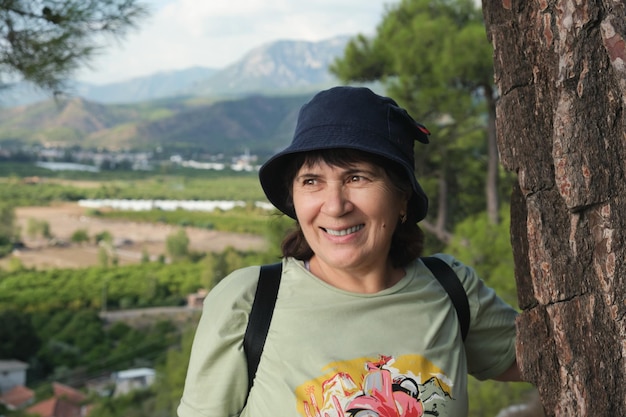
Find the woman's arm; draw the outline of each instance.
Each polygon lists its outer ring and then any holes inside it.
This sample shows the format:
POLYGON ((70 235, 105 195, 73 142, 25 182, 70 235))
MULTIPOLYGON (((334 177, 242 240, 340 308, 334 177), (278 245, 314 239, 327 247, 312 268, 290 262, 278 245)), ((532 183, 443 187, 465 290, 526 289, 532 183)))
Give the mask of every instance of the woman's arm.
POLYGON ((248 393, 247 363, 242 344, 259 271, 258 266, 236 271, 224 279, 210 292, 205 300, 201 319, 197 327, 190 358, 183 395, 178 410, 178 417, 235 416, 241 413, 245 405, 248 393))
POLYGON ((517 361, 514 361, 512 365, 505 371, 499 375, 493 378, 495 380, 505 382, 519 382, 523 381, 520 370, 518 366, 517 361))

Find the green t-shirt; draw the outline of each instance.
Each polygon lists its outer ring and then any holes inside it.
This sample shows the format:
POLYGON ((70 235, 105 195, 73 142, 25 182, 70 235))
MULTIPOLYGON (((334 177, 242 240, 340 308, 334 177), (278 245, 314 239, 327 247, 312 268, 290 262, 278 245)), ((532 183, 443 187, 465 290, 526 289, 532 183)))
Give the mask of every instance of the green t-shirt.
POLYGON ((421 261, 417 260, 406 268, 406 275, 394 286, 374 294, 351 293, 330 286, 307 271, 302 262, 290 258, 283 260, 283 274, 273 318, 253 387, 248 396, 246 359, 243 351, 242 342, 259 274, 259 267, 250 267, 235 271, 219 283, 208 295, 194 341, 184 392, 178 411, 179 417, 308 417, 391 416, 414 417, 432 415, 461 417, 467 415, 467 373, 481 379, 493 378, 508 369, 515 359, 515 310, 506 304, 478 278, 473 270, 447 255, 437 255, 453 266, 467 293, 471 312, 470 330, 464 344, 461 338, 456 312, 446 292, 421 261))

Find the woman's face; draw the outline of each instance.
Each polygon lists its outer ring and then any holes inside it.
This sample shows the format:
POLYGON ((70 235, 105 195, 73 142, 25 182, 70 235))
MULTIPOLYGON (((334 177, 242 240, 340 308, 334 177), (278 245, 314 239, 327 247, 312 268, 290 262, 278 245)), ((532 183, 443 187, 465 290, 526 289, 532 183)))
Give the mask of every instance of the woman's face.
POLYGON ((393 234, 401 214, 406 212, 407 198, 394 188, 384 170, 380 167, 368 162, 358 162, 346 167, 333 166, 320 161, 303 165, 296 174, 292 186, 293 202, 297 218, 305 238, 313 251, 317 261, 329 267, 346 271, 368 270, 386 264, 393 234))

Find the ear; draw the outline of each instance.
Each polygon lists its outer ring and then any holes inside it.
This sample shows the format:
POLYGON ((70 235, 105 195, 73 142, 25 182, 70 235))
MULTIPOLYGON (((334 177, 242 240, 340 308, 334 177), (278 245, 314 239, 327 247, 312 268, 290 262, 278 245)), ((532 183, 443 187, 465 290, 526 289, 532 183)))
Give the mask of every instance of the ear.
POLYGON ((408 210, 409 201, 412 195, 412 190, 408 192, 406 192, 403 194, 403 198, 401 204, 401 214, 405 214, 409 211, 408 210))
POLYGON ((399 216, 401 223, 405 223, 407 219, 408 207, 408 198, 405 194, 400 204, 399 216))

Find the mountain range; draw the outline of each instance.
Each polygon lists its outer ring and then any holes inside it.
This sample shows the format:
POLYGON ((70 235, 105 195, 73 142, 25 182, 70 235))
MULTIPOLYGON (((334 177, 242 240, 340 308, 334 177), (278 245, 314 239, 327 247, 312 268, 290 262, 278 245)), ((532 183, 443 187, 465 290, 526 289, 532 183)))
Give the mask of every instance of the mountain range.
MULTIPOLYGON (((68 82, 68 94, 104 104, 136 103, 170 97, 189 96, 236 97, 249 94, 292 94, 320 89, 336 83, 336 79, 327 69, 334 59, 342 55, 349 37, 343 36, 317 42, 282 40, 260 46, 251 50, 236 62, 223 69, 216 69, 199 67, 156 73, 148 76, 134 78, 126 81, 100 85, 76 82, 68 82)), ((37 90, 31 85, 22 83, 3 91, 0 100, 3 107, 14 107, 20 105, 26 105, 49 99, 49 94, 37 90)))
POLYGON ((253 49, 237 62, 224 69, 195 68, 156 74, 123 82, 99 86, 75 83, 68 96, 54 100, 24 85, 0 93, 4 109, 0 110, 0 148, 16 148, 26 144, 49 147, 78 147, 96 149, 158 151, 197 157, 219 154, 233 155, 248 151, 262 158, 287 145, 291 139, 299 109, 315 92, 338 83, 328 70, 328 66, 343 53, 348 37, 339 37, 319 42, 279 41, 253 49))

